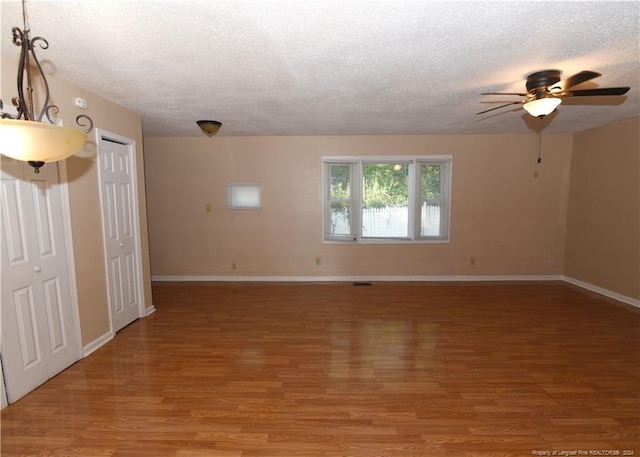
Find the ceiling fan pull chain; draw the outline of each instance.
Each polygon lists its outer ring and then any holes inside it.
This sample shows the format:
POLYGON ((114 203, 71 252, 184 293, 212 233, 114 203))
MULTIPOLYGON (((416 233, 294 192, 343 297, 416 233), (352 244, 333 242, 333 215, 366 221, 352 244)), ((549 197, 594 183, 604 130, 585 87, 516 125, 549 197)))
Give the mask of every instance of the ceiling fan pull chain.
POLYGON ((537 162, 539 165, 542 161, 541 156, 541 131, 539 131, 538 134, 538 155, 537 162))

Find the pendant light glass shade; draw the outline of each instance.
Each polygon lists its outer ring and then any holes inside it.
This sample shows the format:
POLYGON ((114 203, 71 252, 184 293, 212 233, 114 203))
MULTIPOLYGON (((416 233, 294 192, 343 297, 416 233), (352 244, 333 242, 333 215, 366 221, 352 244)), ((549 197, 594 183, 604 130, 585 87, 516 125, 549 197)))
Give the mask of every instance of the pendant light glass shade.
POLYGON ((209 137, 213 136, 218 133, 219 130, 222 125, 222 123, 218 121, 210 120, 198 120, 197 124, 203 132, 209 137))
MULTIPOLYGON (((12 28, 13 44, 21 48, 17 78, 17 96, 11 99, 18 114, 14 116, 4 113, 0 121, 0 154, 18 160, 28 162, 36 172, 47 162, 53 162, 65 159, 77 152, 85 143, 87 135, 93 128, 93 122, 89 116, 83 115, 76 116, 76 124, 87 129, 83 131, 54 124, 50 114, 58 113, 58 107, 50 103, 51 99, 47 80, 36 54, 35 49, 48 49, 49 43, 42 37, 31 38, 27 20, 25 0, 22 0, 22 6, 24 29, 17 27, 12 28), (41 80, 42 97, 34 97, 35 88, 31 84, 36 77, 41 80), (34 100, 44 100, 39 110, 34 105, 34 100)), ((4 106, 0 99, 0 110, 4 106)))
POLYGON ((542 98, 533 100, 524 104, 523 108, 531 115, 535 117, 542 117, 548 115, 554 111, 561 102, 561 98, 551 97, 546 98, 542 98))
POLYGON ((73 155, 84 145, 87 135, 83 132, 76 129, 40 122, 11 119, 0 119, 0 154, 22 161, 52 162, 65 159, 73 155))

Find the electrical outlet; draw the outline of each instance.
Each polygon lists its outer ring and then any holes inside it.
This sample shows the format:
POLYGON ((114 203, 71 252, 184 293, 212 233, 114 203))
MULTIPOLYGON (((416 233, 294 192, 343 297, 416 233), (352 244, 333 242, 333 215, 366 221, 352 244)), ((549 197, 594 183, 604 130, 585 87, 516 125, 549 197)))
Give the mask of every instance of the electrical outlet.
POLYGON ((554 266, 555 264, 555 259, 549 259, 548 261, 548 265, 550 266, 554 266))
POLYGON ((234 261, 231 265, 231 269, 233 270, 237 270, 237 266, 235 262, 234 261))
POLYGON ((476 260, 475 257, 470 257, 469 259, 469 263, 472 267, 473 266, 476 264, 476 260))
POLYGON ((320 266, 322 265, 322 261, 320 257, 316 257, 315 260, 315 264, 316 266, 320 266))
POLYGON ((205 207, 205 213, 210 213, 212 212, 212 208, 211 204, 206 204, 205 207))

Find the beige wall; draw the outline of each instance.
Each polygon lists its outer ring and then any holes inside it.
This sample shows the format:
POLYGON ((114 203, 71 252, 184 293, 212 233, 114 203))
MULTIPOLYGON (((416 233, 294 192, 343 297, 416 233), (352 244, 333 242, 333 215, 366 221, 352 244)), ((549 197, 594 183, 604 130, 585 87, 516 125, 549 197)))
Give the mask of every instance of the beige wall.
POLYGON ((543 139, 543 164, 537 165, 537 136, 524 135, 447 135, 280 137, 145 138, 145 154, 152 268, 152 275, 205 276, 273 276, 558 275, 563 273, 569 183, 573 135, 545 135, 543 139), (453 154, 453 169, 451 243, 442 244, 405 244, 365 245, 323 244, 322 239, 321 214, 321 156, 326 155, 411 155, 416 154, 453 154), (232 181, 257 181, 263 185, 263 211, 226 210, 226 184, 232 181), (205 214, 205 204, 211 204, 213 211, 205 214), (322 266, 315 266, 315 257, 322 258, 322 266), (476 265, 470 266, 469 257, 476 258, 476 265), (237 271, 231 269, 232 261, 237 264, 237 271))
MULTIPOLYGON (((102 237, 102 227, 96 159, 96 133, 94 129, 82 151, 75 156, 66 160, 76 274, 82 341, 86 345, 107 333, 109 329, 105 260, 102 237)), ((47 76, 53 98, 52 102, 60 107, 59 115, 67 126, 75 125, 75 115, 88 114, 94 121, 96 127, 131 139, 136 141, 139 203, 140 207, 140 225, 142 236, 144 302, 147 307, 152 305, 144 175, 142 129, 140 116, 81 88, 52 76, 47 76), (73 97, 84 97, 88 102, 89 108, 86 112, 73 106, 73 97)), ((17 60, 7 55, 2 55, 2 75, 1 98, 7 104, 17 93, 16 82, 17 60)))
POLYGON ((566 265, 566 276, 636 299, 640 299, 640 118, 623 123, 582 132, 575 135, 575 148, 571 170, 570 207, 568 222, 566 265))

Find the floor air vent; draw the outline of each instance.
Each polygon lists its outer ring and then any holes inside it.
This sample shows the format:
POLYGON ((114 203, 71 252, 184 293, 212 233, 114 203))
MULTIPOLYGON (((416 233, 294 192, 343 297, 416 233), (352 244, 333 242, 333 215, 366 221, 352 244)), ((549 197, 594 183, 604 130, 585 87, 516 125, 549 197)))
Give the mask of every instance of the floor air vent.
POLYGON ((370 282, 353 282, 353 286, 370 286, 373 284, 370 282))

